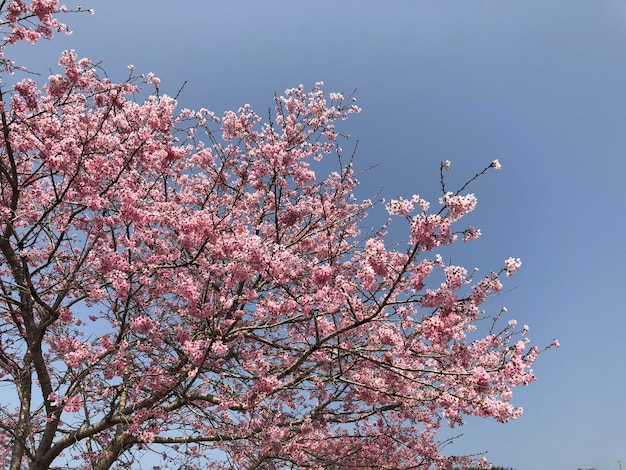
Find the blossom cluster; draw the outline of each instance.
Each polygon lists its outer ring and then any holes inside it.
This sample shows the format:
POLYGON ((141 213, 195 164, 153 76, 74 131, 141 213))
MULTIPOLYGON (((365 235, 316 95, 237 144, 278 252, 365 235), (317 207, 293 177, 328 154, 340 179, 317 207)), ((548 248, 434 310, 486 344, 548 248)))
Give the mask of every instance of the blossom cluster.
MULTIPOLYGON (((167 446, 163 467, 188 468, 444 468, 487 464, 478 458, 450 455, 438 432, 443 425, 461 426, 466 416, 482 416, 505 422, 522 414, 511 402, 513 388, 535 381, 532 366, 539 352, 514 319, 498 323, 502 310, 488 330, 482 331, 484 301, 504 288, 499 276, 511 276, 522 266, 519 258, 507 258, 502 269, 481 277, 462 266, 444 262, 446 246, 480 237, 480 229, 462 225, 464 216, 476 209, 476 196, 443 190, 438 208, 417 195, 393 198, 385 205, 390 221, 406 232, 406 245, 393 244, 385 229, 364 231, 365 217, 376 205, 356 199, 357 171, 343 157, 337 123, 360 111, 353 98, 325 91, 320 81, 309 92, 301 85, 275 97, 273 114, 267 122, 247 105, 218 117, 207 110, 177 110, 176 99, 159 92, 160 80, 150 73, 118 84, 98 75, 92 62, 67 50, 43 87, 28 78, 17 83, 0 108, 6 131, 0 139, 0 288, 0 376, 14 388, 20 404, 0 415, 0 445, 13 450, 0 454, 0 467, 53 468, 71 460, 76 467, 138 465, 144 453, 167 446), (337 158, 336 170, 323 176, 320 160, 337 158), (29 401, 34 387, 44 403, 29 401), (147 97, 141 87, 158 91, 147 97)), ((5 46, 22 39, 30 42, 67 28, 54 18, 63 8, 54 0, 12 1, 0 5, 6 18, 5 46)), ((496 159, 484 169, 501 169, 496 159)), ((452 169, 447 160, 440 171, 452 169)))

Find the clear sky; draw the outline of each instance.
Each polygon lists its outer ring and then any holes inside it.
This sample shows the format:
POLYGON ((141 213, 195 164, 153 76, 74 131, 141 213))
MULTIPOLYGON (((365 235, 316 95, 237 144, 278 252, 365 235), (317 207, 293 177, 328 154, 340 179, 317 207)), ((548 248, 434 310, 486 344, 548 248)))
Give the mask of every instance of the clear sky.
POLYGON ((101 63, 113 79, 125 79, 129 63, 139 72, 153 72, 162 79, 161 92, 175 94, 184 81, 188 82, 178 102, 184 107, 206 107, 218 113, 249 103, 264 116, 274 94, 302 83, 308 88, 321 79, 328 90, 349 93, 355 89, 363 112, 347 121, 342 129, 351 134, 350 145, 359 139, 356 167, 364 169, 376 163, 381 164, 361 177, 360 197, 419 194, 436 202, 439 161, 452 160, 451 184, 460 183, 498 157, 503 171, 489 173, 472 187, 480 203, 470 222, 481 229, 484 237, 453 252, 454 262, 486 271, 500 268, 505 257, 521 257, 524 266, 505 286, 514 290, 493 300, 494 309, 506 305, 512 318, 531 326, 530 337, 538 345, 549 344, 556 336, 562 346, 539 357, 535 369, 539 381, 514 393, 514 403, 526 409, 521 419, 505 425, 471 418, 450 453, 486 452, 493 464, 524 470, 619 469, 618 459, 626 469, 626 310, 624 306, 626 263, 626 162, 626 3, 622 0, 475 0, 337 1, 83 0, 84 8, 94 8, 97 14, 66 17, 75 33, 49 44, 23 47, 15 59, 42 71, 54 70, 60 50, 70 48, 101 63))

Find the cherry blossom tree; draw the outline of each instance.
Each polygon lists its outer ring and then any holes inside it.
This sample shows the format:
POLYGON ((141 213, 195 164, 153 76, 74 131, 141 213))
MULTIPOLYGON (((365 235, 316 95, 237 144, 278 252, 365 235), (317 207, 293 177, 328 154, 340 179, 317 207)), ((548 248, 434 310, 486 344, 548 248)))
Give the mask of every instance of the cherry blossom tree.
MULTIPOLYGON (((446 455, 440 427, 462 425, 464 415, 490 417, 505 423, 522 412, 510 403, 512 388, 535 381, 531 367, 538 353, 513 320, 498 322, 504 310, 491 317, 480 308, 485 300, 502 289, 500 277, 514 274, 521 262, 510 257, 499 270, 483 275, 443 261, 445 246, 479 237, 480 230, 458 225, 477 203, 474 195, 446 189, 444 175, 451 165, 445 161, 440 168, 442 196, 435 208, 418 196, 393 199, 383 206, 355 199, 356 180, 351 158, 342 157, 335 123, 359 111, 353 99, 323 92, 320 82, 308 93, 300 85, 275 98, 275 113, 266 123, 247 106, 218 118, 207 110, 177 110, 176 99, 159 93, 159 79, 132 73, 124 83, 112 83, 92 62, 69 51, 60 56, 60 70, 41 84, 27 78, 1 90, 0 193, 0 466, 11 469, 84 468, 138 468, 142 459, 157 468, 271 469, 442 468, 482 464, 477 458, 446 455), (406 243, 393 244, 385 228, 365 230, 364 216, 376 207, 389 212, 390 223, 404 228, 406 243), (336 158, 336 171, 320 179, 321 158, 336 158), (155 90, 148 97, 141 88, 155 90)), ((4 53, 17 41, 35 42, 67 28, 54 17, 65 9, 54 0, 1 1, 4 24, 1 56, 4 75, 17 67, 4 53)), ((496 160, 470 180, 501 166, 496 160)))

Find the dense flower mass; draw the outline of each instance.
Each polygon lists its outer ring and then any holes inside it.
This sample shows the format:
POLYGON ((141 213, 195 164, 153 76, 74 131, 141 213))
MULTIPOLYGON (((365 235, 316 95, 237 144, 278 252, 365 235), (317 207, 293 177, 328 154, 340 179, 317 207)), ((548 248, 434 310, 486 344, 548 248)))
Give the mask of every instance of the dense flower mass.
MULTIPOLYGON (((444 262, 440 252, 462 235, 464 242, 480 237, 479 229, 456 227, 476 205, 475 195, 443 190, 437 209, 418 196, 392 199, 387 205, 391 224, 405 224, 408 245, 391 245, 384 229, 365 235, 362 221, 373 203, 355 200, 357 182, 352 162, 343 159, 335 123, 359 111, 352 97, 324 93, 320 82, 309 93, 300 85, 275 98, 275 113, 267 124, 247 106, 219 118, 207 110, 177 110, 176 100, 159 92, 143 98, 139 87, 158 88, 161 82, 151 74, 118 84, 99 76, 91 62, 68 50, 60 57, 60 70, 42 84, 28 78, 2 91, 0 161, 0 376, 15 392, 0 404, 0 448, 2 468, 135 468, 148 452, 156 468, 271 469, 441 468, 487 464, 468 457, 446 455, 437 432, 443 425, 459 426, 467 415, 490 417, 505 423, 522 412, 510 403, 512 388, 535 381, 531 367, 539 351, 512 320, 478 335, 484 300, 502 289, 500 275, 513 275, 522 261, 509 257, 500 270, 479 278, 466 268, 444 262), (336 171, 320 178, 321 159, 337 157, 336 171)), ((67 28, 54 18, 63 9, 53 0, 3 1, 4 52, 10 44, 23 39, 31 42, 67 28)), ((482 172, 501 167, 495 160, 482 172)))

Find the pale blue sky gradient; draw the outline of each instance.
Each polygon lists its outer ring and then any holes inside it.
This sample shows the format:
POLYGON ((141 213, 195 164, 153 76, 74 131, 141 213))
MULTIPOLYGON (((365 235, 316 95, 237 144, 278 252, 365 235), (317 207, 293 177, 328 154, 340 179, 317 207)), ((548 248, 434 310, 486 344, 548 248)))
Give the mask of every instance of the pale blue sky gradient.
POLYGON ((357 168, 381 164, 361 177, 360 197, 419 194, 435 202, 438 195, 438 167, 441 160, 452 160, 449 185, 459 184, 498 157, 504 169, 489 173, 472 187, 480 202, 470 222, 483 230, 482 239, 450 252, 455 262, 486 271, 500 268, 505 257, 521 257, 524 267, 505 285, 513 291, 492 301, 495 309, 507 305, 511 317, 530 325, 532 342, 543 346, 558 337, 563 347, 543 354, 536 363, 537 383, 515 392, 513 402, 526 410, 518 421, 504 425, 471 418, 449 453, 484 452, 494 464, 526 470, 618 469, 619 458, 626 469, 626 320, 624 302, 626 263, 626 184, 626 2, 617 0, 403 1, 320 1, 84 0, 83 7, 96 9, 96 15, 66 17, 75 34, 45 45, 21 47, 15 59, 46 73, 54 70, 61 49, 74 48, 79 55, 101 61, 112 79, 123 80, 131 63, 137 72, 153 72, 162 79, 161 92, 175 94, 184 81, 188 82, 178 102, 184 107, 210 109, 218 113, 250 103, 262 116, 272 104, 273 94, 302 83, 307 89, 322 79, 328 91, 351 92, 355 87, 362 114, 349 119, 341 129, 352 134, 347 149, 358 139, 357 168))

